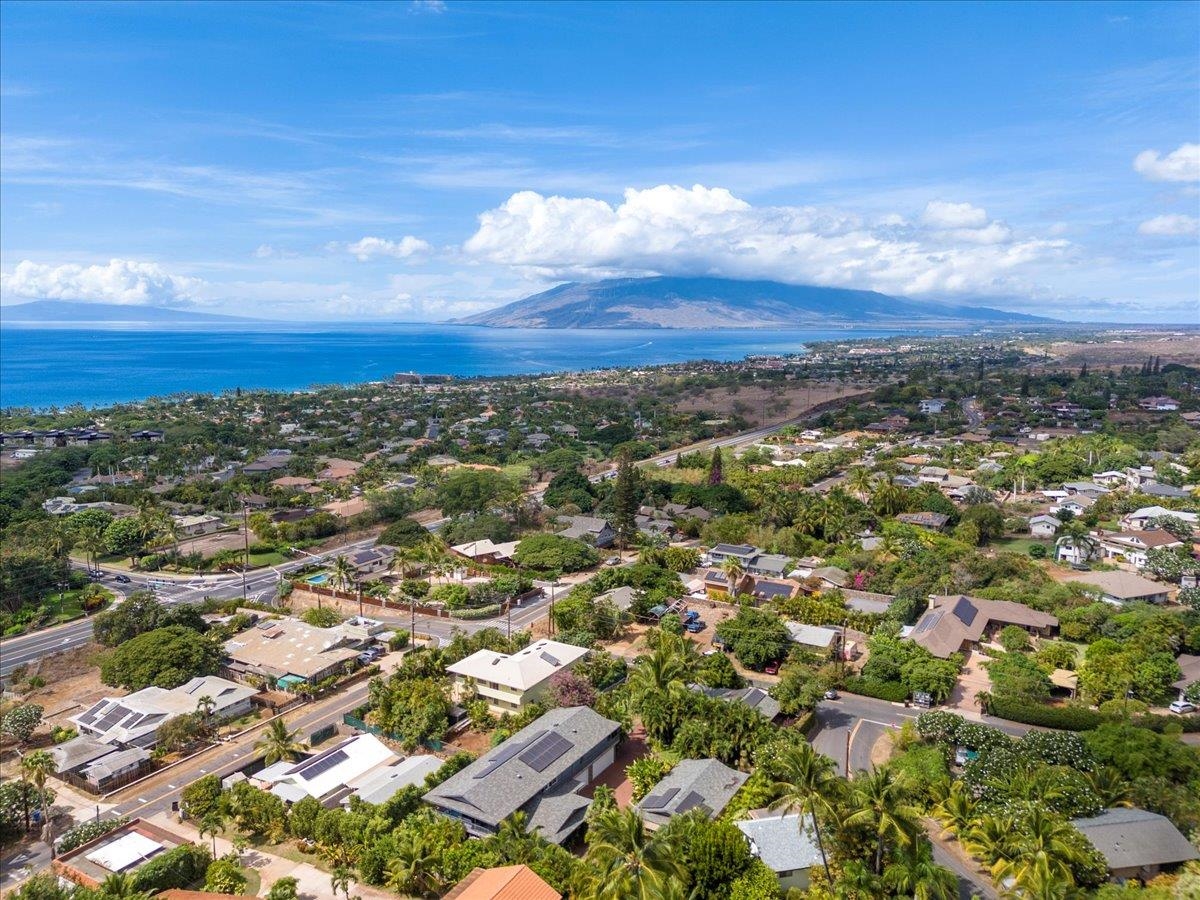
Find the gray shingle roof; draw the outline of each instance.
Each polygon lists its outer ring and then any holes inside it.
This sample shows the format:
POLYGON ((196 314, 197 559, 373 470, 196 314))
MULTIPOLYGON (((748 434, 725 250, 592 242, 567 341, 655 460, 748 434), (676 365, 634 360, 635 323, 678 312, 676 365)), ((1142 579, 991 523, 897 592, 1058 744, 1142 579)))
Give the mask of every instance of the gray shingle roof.
POLYGON ((450 813, 467 817, 493 829, 514 812, 523 809, 529 814, 529 827, 542 826, 541 835, 551 841, 563 840, 578 823, 579 810, 587 807, 587 801, 574 795, 570 783, 604 744, 615 744, 620 726, 586 707, 553 709, 425 795, 425 802, 450 813))
POLYGON ((693 808, 703 808, 710 818, 720 813, 748 778, 748 774, 733 769, 714 759, 683 760, 636 805, 645 820, 654 824, 664 824, 674 815, 682 814, 693 808))
POLYGON ((1160 815, 1140 809, 1109 809, 1097 817, 1072 820, 1072 824, 1086 837, 1105 858, 1110 869, 1117 870, 1147 866, 1166 865, 1200 858, 1200 854, 1168 819, 1160 815))
POLYGON ((757 711, 769 721, 774 720, 781 712, 780 704, 763 689, 756 687, 750 687, 738 689, 730 689, 710 688, 698 684, 690 686, 694 689, 712 698, 729 702, 737 702, 742 703, 757 711))
POLYGON ((800 814, 795 813, 782 816, 775 815, 735 822, 750 844, 751 852, 774 872, 779 873, 807 869, 820 864, 820 855, 810 827, 800 831, 800 814))

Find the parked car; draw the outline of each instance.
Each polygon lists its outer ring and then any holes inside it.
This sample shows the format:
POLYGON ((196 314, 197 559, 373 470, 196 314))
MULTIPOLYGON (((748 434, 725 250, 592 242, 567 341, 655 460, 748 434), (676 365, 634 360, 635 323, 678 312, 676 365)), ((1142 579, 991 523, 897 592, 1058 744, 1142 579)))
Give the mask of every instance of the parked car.
POLYGON ((128 584, 132 582, 132 580, 129 576, 122 574, 117 574, 115 577, 115 581, 122 584, 128 584))
POLYGON ((839 695, 837 691, 833 689, 825 691, 823 696, 825 700, 835 700, 839 699, 839 695))
POLYGON ((685 627, 686 631, 693 634, 702 632, 706 626, 704 622, 698 619, 697 619, 686 622, 685 627))
POLYGON ((685 625, 690 623, 700 621, 700 613, 695 610, 689 610, 684 615, 682 620, 685 625))
POLYGON ((1196 711, 1196 706, 1191 702, 1184 700, 1176 700, 1170 704, 1169 709, 1172 713, 1183 714, 1188 714, 1196 711))
POLYGON ((617 566, 621 564, 621 558, 618 556, 611 556, 605 560, 605 566, 617 566))
POLYGON ((776 675, 779 673, 781 663, 777 660, 769 663, 765 666, 763 670, 765 674, 776 675))

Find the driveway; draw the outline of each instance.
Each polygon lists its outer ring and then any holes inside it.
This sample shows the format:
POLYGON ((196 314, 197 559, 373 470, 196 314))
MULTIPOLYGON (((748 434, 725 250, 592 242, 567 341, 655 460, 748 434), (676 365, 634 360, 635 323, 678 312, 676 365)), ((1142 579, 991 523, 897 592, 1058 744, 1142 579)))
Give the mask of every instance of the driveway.
POLYGON ((948 708, 963 712, 978 712, 979 708, 974 696, 979 692, 992 690, 990 678, 983 664, 989 660, 987 656, 973 649, 968 654, 955 686, 945 705, 948 708))

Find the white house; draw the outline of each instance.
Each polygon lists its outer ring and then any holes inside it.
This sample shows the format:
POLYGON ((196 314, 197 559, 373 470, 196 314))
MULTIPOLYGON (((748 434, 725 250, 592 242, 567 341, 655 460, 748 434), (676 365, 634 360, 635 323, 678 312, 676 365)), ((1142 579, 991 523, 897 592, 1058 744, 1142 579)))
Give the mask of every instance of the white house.
POLYGON ((1161 506, 1156 505, 1141 508, 1124 516, 1121 521, 1122 525, 1127 529, 1134 530, 1145 530, 1146 526, 1151 520, 1165 516, 1172 516, 1195 529, 1200 517, 1196 513, 1168 509, 1161 506))
POLYGON ((569 669, 589 653, 588 649, 547 639, 542 639, 511 655, 483 649, 446 668, 453 677, 452 689, 456 698, 460 700, 475 694, 486 701, 495 714, 511 713, 544 696, 549 688, 549 681, 555 673, 569 669))
POLYGON ((1056 536, 1058 531, 1062 527, 1062 522, 1054 516, 1043 514, 1034 516, 1029 519, 1030 532, 1032 536, 1040 538, 1052 538, 1056 536))
POLYGON ((360 734, 348 738, 313 756, 297 762, 288 760, 275 763, 250 777, 253 784, 269 791, 290 804, 307 796, 333 804, 354 790, 351 784, 374 770, 397 762, 398 756, 372 734, 360 734))
POLYGON ((176 516, 172 517, 180 534, 186 536, 194 536, 212 533, 224 527, 224 522, 220 517, 209 514, 198 515, 176 516))
POLYGON ((1148 562, 1148 552, 1153 549, 1174 549, 1184 546, 1183 542, 1165 530, 1156 529, 1149 531, 1135 531, 1116 533, 1105 533, 1100 540, 1101 552, 1105 560, 1123 561, 1139 568, 1145 568, 1148 562))
POLYGON ((800 813, 781 815, 763 810, 750 813, 755 817, 735 822, 748 842, 751 853, 775 873, 782 891, 808 889, 810 882, 809 872, 813 867, 821 865, 821 857, 812 827, 800 827, 800 813))

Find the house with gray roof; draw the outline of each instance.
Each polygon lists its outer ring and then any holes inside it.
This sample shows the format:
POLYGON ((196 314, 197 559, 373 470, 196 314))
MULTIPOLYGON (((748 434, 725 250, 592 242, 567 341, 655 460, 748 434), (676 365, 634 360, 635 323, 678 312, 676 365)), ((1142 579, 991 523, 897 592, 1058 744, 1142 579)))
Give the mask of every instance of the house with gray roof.
POLYGON ((517 811, 526 812, 528 828, 553 843, 562 844, 582 825, 590 801, 577 791, 613 765, 621 727, 585 706, 553 709, 423 796, 425 802, 441 813, 462 822, 468 833, 479 838, 496 833, 500 823, 517 811))
POLYGON ((1032 634, 1045 637, 1058 627, 1058 618, 1015 602, 990 600, 962 595, 931 597, 930 606, 911 629, 902 633, 904 637, 922 646, 935 656, 945 659, 958 652, 965 650, 1007 625, 1020 626, 1032 634))
POLYGON ((681 760, 636 806, 648 828, 656 828, 666 824, 672 816, 681 815, 693 809, 702 809, 710 820, 719 814, 749 777, 747 773, 737 771, 714 759, 690 760, 681 760))
POLYGON ((801 828, 799 813, 781 815, 763 810, 751 814, 751 818, 735 823, 748 842, 751 853, 776 874, 783 892, 793 888, 804 890, 810 886, 809 872, 812 868, 821 865, 821 857, 811 825, 801 828))
POLYGON ((1111 876, 1115 880, 1137 879, 1147 881, 1162 872, 1171 870, 1188 861, 1200 859, 1200 853, 1168 819, 1155 813, 1135 808, 1112 808, 1095 817, 1072 820, 1071 824, 1086 837, 1105 859, 1111 876))
POLYGON ((578 515, 580 516, 559 516, 558 521, 568 526, 557 534, 561 536, 584 541, 598 548, 606 548, 612 546, 616 537, 615 531, 607 520, 603 518, 578 515))
POLYGON ((780 715, 781 709, 780 705, 766 690, 756 687, 751 687, 736 689, 712 688, 697 684, 692 684, 691 688, 711 698, 729 702, 741 703, 757 711, 768 721, 772 721, 780 715))

